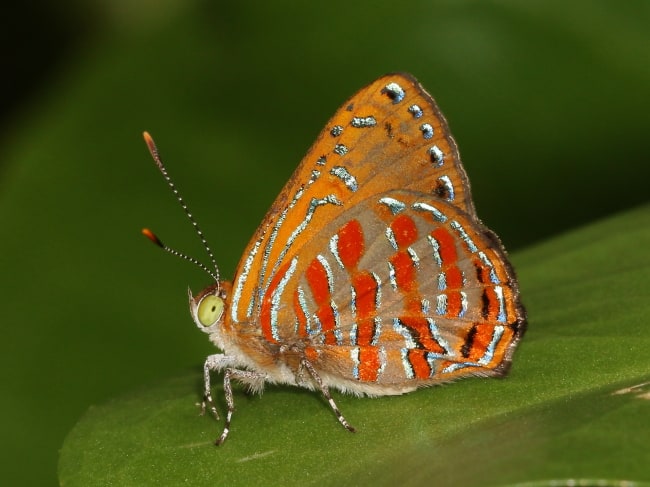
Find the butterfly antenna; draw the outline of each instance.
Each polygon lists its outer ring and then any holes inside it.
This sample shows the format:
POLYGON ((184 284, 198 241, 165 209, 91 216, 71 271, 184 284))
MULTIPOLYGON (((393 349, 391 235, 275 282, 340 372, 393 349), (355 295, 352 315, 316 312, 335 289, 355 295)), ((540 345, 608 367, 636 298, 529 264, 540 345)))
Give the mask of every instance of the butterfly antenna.
POLYGON ((203 233, 168 173, 159 155, 158 149, 149 133, 145 131, 143 136, 153 159, 168 185, 193 226, 195 231, 202 243, 209 257, 214 268, 214 272, 197 260, 185 254, 167 246, 150 230, 145 228, 141 231, 147 238, 167 252, 190 262, 196 265, 207 273, 219 284, 219 271, 213 254, 205 238, 203 233))

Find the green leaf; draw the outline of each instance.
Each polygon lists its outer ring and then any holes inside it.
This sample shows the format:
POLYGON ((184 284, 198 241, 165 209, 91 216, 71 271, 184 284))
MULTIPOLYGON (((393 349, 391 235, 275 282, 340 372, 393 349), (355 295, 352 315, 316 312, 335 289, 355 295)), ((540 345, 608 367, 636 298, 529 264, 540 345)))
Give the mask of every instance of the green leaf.
MULTIPOLYGON (((511 373, 506 379, 469 379, 403 396, 371 399, 336 395, 339 406, 358 431, 355 435, 343 430, 320 395, 292 387, 269 387, 262 396, 248 396, 238 388, 235 393, 236 409, 230 438, 220 448, 213 445, 222 424, 198 415, 201 375, 199 369, 89 409, 65 440, 58 465, 61 483, 67 487, 102 485, 331 485, 354 484, 381 485, 570 485, 617 485, 622 480, 650 483, 650 450, 646 445, 650 434, 650 326, 647 318, 650 314, 650 206, 645 206, 513 255, 529 316, 529 329, 517 351, 511 373)), ((224 410, 221 387, 214 392, 224 410)))

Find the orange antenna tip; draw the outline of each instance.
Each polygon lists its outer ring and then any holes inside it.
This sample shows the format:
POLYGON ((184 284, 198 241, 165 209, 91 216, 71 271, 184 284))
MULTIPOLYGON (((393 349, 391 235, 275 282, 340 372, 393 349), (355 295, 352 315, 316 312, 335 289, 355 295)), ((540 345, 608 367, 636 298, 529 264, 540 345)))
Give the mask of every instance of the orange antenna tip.
POLYGON ((148 148, 154 159, 158 159, 158 151, 154 141, 150 134, 146 131, 143 132, 143 137, 148 148))
POLYGON ((155 244, 161 248, 165 248, 164 244, 162 242, 152 231, 147 228, 143 228, 142 230, 142 234, 155 244))

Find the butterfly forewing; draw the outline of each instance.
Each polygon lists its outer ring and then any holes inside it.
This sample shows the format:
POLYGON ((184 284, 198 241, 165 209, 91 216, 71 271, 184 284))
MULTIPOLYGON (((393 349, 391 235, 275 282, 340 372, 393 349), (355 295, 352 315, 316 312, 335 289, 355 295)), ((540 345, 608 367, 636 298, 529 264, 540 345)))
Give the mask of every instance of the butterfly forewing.
POLYGON ((344 104, 329 122, 274 203, 244 253, 233 282, 233 291, 228 318, 233 323, 259 323, 260 319, 270 319, 268 303, 273 297, 269 291, 278 288, 280 270, 288 281, 287 270, 293 277, 296 265, 302 265, 304 249, 322 229, 348 209, 397 188, 429 194, 473 218, 475 214, 466 175, 461 165, 455 143, 435 102, 413 78, 403 73, 382 77, 360 91, 344 104))

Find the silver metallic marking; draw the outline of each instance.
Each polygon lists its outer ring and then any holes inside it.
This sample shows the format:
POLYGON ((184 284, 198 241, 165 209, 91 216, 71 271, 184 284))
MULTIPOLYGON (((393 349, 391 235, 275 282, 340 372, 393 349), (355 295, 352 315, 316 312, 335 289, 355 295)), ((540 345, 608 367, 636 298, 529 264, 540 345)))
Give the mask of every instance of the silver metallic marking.
POLYGON ((287 284, 295 271, 298 261, 297 257, 294 257, 291 262, 289 267, 284 275, 280 280, 277 286, 273 291, 271 297, 271 308, 270 312, 271 330, 273 338, 277 341, 281 341, 278 332, 278 312, 280 305, 281 298, 287 284))
POLYGON ((426 355, 426 359, 431 371, 430 373, 430 377, 434 377, 436 374, 437 367, 436 362, 441 359, 445 359, 447 358, 443 355, 436 353, 432 352, 428 352, 426 355))
POLYGON ((341 156, 343 156, 348 153, 349 150, 347 146, 343 144, 336 144, 334 151, 335 153, 341 156))
POLYGON ((331 296, 334 292, 334 288, 333 275, 332 270, 329 263, 326 258, 322 254, 318 254, 316 258, 321 264, 325 270, 328 286, 328 290, 331 296))
MULTIPOLYGON (((263 285, 268 267, 269 261, 269 257, 280 229, 284 223, 289 210, 300 198, 304 193, 304 189, 302 186, 295 194, 291 204, 282 211, 276 222, 266 243, 262 256, 261 268, 258 277, 257 294, 258 308, 260 307, 265 289, 263 285)), ((249 311, 249 318, 252 314, 252 307, 249 311)))
POLYGON ((420 261, 419 257, 414 249, 408 246, 407 251, 411 259, 413 264, 416 269, 419 268, 420 261))
POLYGON ((359 356, 360 351, 359 347, 355 347, 350 350, 350 357, 354 365, 353 364, 353 369, 352 374, 355 379, 359 379, 359 367, 360 363, 359 356))
POLYGON ((329 247, 330 251, 341 269, 345 269, 345 265, 342 261, 338 252, 338 247, 339 235, 335 234, 330 238, 329 247))
POLYGON ((403 100, 405 96, 405 92, 401 86, 394 82, 390 82, 392 83, 387 84, 383 90, 382 88, 382 93, 385 93, 393 102, 393 104, 397 104, 403 100))
MULTIPOLYGON (((291 203, 282 212, 278 218, 273 228, 265 247, 262 262, 262 266, 258 280, 260 286, 259 293, 263 292, 261 286, 266 276, 266 269, 267 271, 269 257, 279 231, 285 220, 288 212, 304 194, 304 187, 301 186, 295 193, 291 203)), ((262 296, 260 294, 260 301, 262 296)))
POLYGON ((456 362, 458 363, 453 363, 446 367, 440 372, 443 373, 450 373, 455 371, 461 369, 469 367, 476 367, 480 366, 477 363, 473 362, 456 362))
POLYGON ((439 315, 445 315, 447 312, 447 295, 445 294, 440 294, 436 296, 436 313, 439 315))
POLYGON ((321 335, 322 329, 322 323, 321 323, 319 318, 318 317, 315 313, 311 315, 314 325, 314 327, 309 329, 309 335, 313 337, 319 336, 323 336, 321 335))
POLYGON ((373 346, 377 346, 381 337, 381 333, 382 329, 381 328, 382 322, 381 317, 377 316, 374 319, 374 330, 372 339, 370 344, 373 346))
POLYGON ((427 151, 432 161, 436 167, 441 167, 444 163, 444 154, 440 148, 435 145, 430 148, 427 151))
POLYGON ((408 358, 408 354, 409 350, 408 348, 403 348, 400 350, 401 354, 401 358, 404 371, 405 375, 407 379, 414 379, 414 372, 411 364, 408 358))
POLYGON ((298 297, 299 304, 304 316, 306 320, 306 329, 307 333, 310 333, 311 327, 311 315, 307 303, 305 293, 303 288, 299 286, 297 289, 298 297))
POLYGON ((381 279, 376 273, 372 272, 372 276, 376 284, 375 305, 375 310, 379 310, 381 306, 382 301, 382 297, 381 286, 382 282, 381 279))
POLYGON ((423 116, 423 112, 421 108, 416 104, 412 104, 408 109, 408 112, 412 114, 414 118, 418 119, 422 117, 423 116))
POLYGON ((396 241, 395 238, 394 233, 391 227, 386 227, 385 234, 385 236, 390 244, 394 250, 398 250, 398 246, 396 241))
POLYGON ((446 277, 446 273, 441 271, 438 275, 437 279, 438 285, 438 290, 443 291, 447 288, 446 277))
POLYGON ((489 267, 490 271, 490 279, 493 284, 500 284, 500 280, 496 274, 494 267, 492 263, 485 253, 483 251, 479 251, 477 255, 478 255, 480 260, 482 261, 485 266, 489 267))
MULTIPOLYGON (((253 262, 262 242, 264 235, 264 233, 255 243, 243 266, 242 271, 237 280, 237 283, 233 294, 233 298, 231 308, 231 318, 234 323, 238 323, 237 314, 244 284, 246 281, 250 272, 253 262)), ((252 305, 253 299, 249 303, 249 309, 252 305)), ((251 311, 247 316, 250 316, 251 311)))
POLYGON ((320 172, 319 170, 313 170, 310 178, 308 181, 306 186, 308 187, 312 185, 319 178, 321 173, 320 172))
POLYGON ((417 345, 410 331, 407 327, 402 324, 399 318, 393 318, 393 329, 398 333, 404 337, 405 343, 404 342, 405 347, 409 349, 413 349, 417 347, 417 345))
POLYGON ((253 312, 255 303, 257 298, 261 299, 261 296, 259 292, 259 286, 255 286, 252 292, 246 312, 247 319, 251 317, 253 312))
POLYGON ((378 377, 383 373, 386 367, 387 363, 387 354, 385 349, 382 345, 382 347, 380 347, 378 353, 380 365, 378 371, 378 377))
POLYGON ((438 327, 435 321, 431 318, 427 318, 427 322, 429 326, 429 330, 432 336, 445 352, 444 357, 448 358, 455 356, 453 349, 449 344, 444 338, 440 332, 438 327))
POLYGON ((461 224, 454 220, 450 222, 451 227, 456 230, 461 238, 466 244, 471 253, 475 253, 479 250, 471 238, 470 238, 461 224))
POLYGON ((322 166, 326 164, 326 157, 324 156, 322 156, 318 158, 316 162, 317 165, 322 166))
POLYGON ((499 312, 497 316, 497 321, 505 323, 506 321, 505 303, 504 301, 503 288, 500 286, 495 286, 494 289, 496 295, 499 303, 499 312))
POLYGON ((356 291, 353 285, 350 285, 350 310, 352 315, 356 318, 357 309, 356 304, 356 291))
POLYGON ((477 361, 478 365, 484 366, 489 364, 493 358, 495 349, 499 342, 502 336, 505 328, 501 325, 497 325, 494 329, 492 339, 486 350, 485 354, 477 361))
POLYGON ((330 134, 334 137, 340 136, 343 132, 343 127, 339 125, 335 125, 330 131, 330 134))
POLYGON ((430 311, 430 301, 426 298, 422 298, 421 302, 421 306, 422 312, 424 315, 428 315, 430 311))
POLYGON ((468 300, 466 292, 462 291, 460 291, 461 299, 461 311, 460 311, 458 316, 462 318, 463 317, 464 317, 467 311, 468 307, 468 300))
POLYGON ((395 291, 397 290, 397 284, 395 270, 391 262, 388 262, 389 274, 389 281, 392 289, 395 291))
POLYGON ((354 117, 350 123, 353 127, 358 128, 366 128, 376 126, 377 122, 373 116, 367 116, 365 117, 354 117))
POLYGON ((356 192, 358 188, 358 185, 355 177, 349 173, 345 167, 339 166, 335 166, 330 170, 330 174, 334 175, 342 181, 343 181, 346 187, 353 192, 356 192))
POLYGON ((358 325, 357 323, 353 323, 350 328, 349 337, 350 341, 350 345, 357 345, 358 331, 358 325))
POLYGON ((443 223, 447 221, 447 217, 439 210, 435 207, 429 204, 421 202, 416 202, 412 204, 412 208, 419 211, 423 211, 429 213, 435 220, 443 223))
MULTIPOLYGON (((338 345, 342 345, 343 341, 343 336, 341 330, 340 315, 336 304, 333 299, 330 299, 330 307, 332 311, 334 319, 334 328, 333 332, 338 345)), ((332 270, 330 265, 326 258, 319 253, 316 258, 321 264, 325 270, 330 298, 334 293, 334 279, 332 270)))
POLYGON ((335 337, 337 345, 343 345, 343 334, 341 330, 340 314, 339 313, 338 308, 334 300, 330 300, 330 305, 334 318, 334 328, 333 333, 335 337))
POLYGON ((448 176, 444 175, 439 177, 438 180, 441 181, 444 186, 445 186, 446 192, 448 196, 446 199, 449 201, 453 201, 455 198, 455 193, 453 185, 450 178, 448 176))
POLYGON ((443 266, 442 265, 442 259, 440 255, 440 247, 439 243, 433 236, 429 235, 428 234, 427 238, 432 248, 433 252, 433 256, 434 260, 439 267, 443 266))
POLYGON ((386 205, 390 209, 392 214, 395 215, 405 210, 407 205, 403 202, 393 198, 387 197, 379 199, 379 203, 386 205))
POLYGON ((420 126, 420 130, 422 133, 425 140, 431 139, 433 137, 434 133, 433 127, 429 124, 425 123, 420 126))

